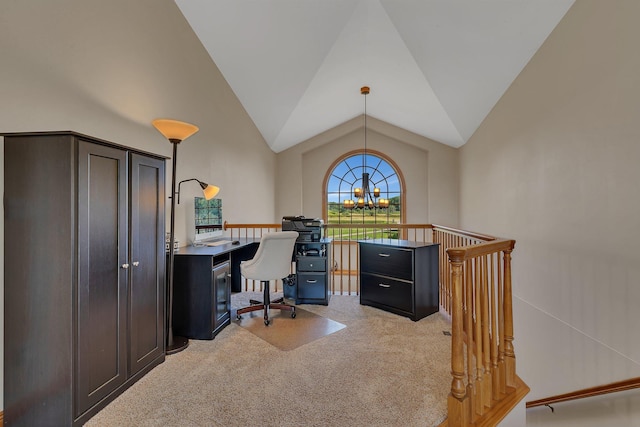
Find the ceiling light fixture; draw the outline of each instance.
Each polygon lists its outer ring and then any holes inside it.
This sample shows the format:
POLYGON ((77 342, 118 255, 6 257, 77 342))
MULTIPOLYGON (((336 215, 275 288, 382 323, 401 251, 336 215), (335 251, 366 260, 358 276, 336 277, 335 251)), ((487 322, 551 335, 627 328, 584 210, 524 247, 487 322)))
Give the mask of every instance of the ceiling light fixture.
POLYGON ((367 120, 366 97, 370 92, 370 88, 367 86, 363 86, 360 90, 362 95, 364 95, 364 149, 362 157, 362 166, 363 170, 362 177, 362 187, 354 188, 353 193, 355 200, 351 199, 344 200, 343 205, 345 209, 366 208, 372 209, 375 208, 389 208, 389 200, 384 198, 380 198, 380 189, 374 186, 372 193, 369 187, 369 174, 367 171, 366 161, 367 151, 367 120))

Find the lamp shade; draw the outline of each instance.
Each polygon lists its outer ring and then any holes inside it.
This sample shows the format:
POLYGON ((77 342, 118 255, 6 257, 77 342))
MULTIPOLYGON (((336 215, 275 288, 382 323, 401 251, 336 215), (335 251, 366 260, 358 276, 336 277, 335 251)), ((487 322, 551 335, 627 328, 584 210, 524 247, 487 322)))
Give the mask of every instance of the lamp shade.
POLYGON ((182 141, 194 134, 200 129, 197 126, 181 121, 169 119, 156 119, 152 121, 153 126, 166 138, 171 141, 172 140, 182 141))
POLYGON ((206 200, 209 200, 213 198, 217 195, 220 190, 220 188, 216 186, 204 183, 205 182, 200 182, 200 186, 202 187, 204 195, 206 200))

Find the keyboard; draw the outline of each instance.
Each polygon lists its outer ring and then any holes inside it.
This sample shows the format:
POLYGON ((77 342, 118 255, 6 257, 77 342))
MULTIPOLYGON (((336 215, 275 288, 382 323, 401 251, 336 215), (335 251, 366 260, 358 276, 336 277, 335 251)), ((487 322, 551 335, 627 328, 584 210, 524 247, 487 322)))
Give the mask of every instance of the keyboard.
POLYGON ((231 243, 233 242, 230 240, 219 240, 217 241, 208 242, 204 242, 202 243, 206 246, 218 246, 231 243))

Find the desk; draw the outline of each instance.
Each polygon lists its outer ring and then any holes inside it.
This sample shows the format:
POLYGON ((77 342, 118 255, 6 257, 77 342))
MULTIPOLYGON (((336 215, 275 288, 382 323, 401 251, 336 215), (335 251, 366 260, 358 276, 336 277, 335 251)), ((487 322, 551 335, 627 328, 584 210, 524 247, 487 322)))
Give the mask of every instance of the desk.
POLYGON ((219 331, 230 323, 230 301, 231 291, 237 292, 241 291, 240 261, 253 258, 259 245, 259 239, 247 238, 239 238, 239 244, 226 243, 222 245, 197 247, 191 246, 180 248, 175 254, 174 265, 173 326, 174 334, 195 339, 213 339, 219 331))

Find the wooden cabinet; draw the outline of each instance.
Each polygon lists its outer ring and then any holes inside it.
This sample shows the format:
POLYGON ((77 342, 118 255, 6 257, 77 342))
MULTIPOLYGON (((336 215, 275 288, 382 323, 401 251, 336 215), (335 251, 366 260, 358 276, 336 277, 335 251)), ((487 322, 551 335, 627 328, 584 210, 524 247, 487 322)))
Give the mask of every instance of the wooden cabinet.
POLYGON ((375 307, 408 317, 415 321, 438 311, 438 283, 439 277, 438 244, 414 242, 403 240, 381 239, 359 241, 361 304, 375 307))
POLYGON ((81 425, 150 369, 164 360, 164 332, 165 272, 164 243, 165 159, 104 141, 71 132, 5 135, 5 256, 4 421, 6 425, 81 425))
POLYGON ((175 256, 174 265, 175 272, 174 281, 173 330, 176 335, 196 339, 213 339, 219 331, 230 323, 230 309, 231 283, 229 253, 219 257, 202 255, 185 255, 175 256))

